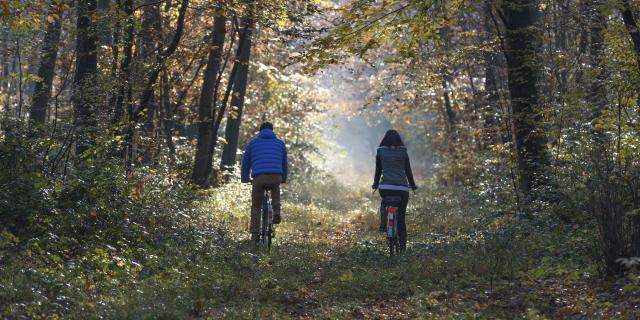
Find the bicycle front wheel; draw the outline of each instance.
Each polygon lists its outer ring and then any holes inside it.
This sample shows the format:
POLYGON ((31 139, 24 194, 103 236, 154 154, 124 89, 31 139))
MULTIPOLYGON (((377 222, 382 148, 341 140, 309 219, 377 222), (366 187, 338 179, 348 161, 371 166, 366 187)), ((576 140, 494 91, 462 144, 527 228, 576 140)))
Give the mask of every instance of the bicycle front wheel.
POLYGON ((272 242, 273 232, 272 227, 270 224, 268 227, 267 236, 267 240, 268 252, 270 252, 272 242))
POLYGON ((266 194, 264 199, 262 208, 261 219, 261 238, 260 240, 262 244, 266 244, 267 242, 267 238, 269 237, 268 224, 268 194, 266 194))

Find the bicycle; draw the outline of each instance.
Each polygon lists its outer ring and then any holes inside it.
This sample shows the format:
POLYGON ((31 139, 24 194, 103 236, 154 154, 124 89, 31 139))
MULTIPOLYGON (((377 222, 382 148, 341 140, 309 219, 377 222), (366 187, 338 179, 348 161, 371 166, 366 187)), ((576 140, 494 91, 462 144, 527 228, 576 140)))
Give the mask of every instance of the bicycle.
POLYGON ((265 187, 265 193, 262 207, 261 220, 261 230, 260 235, 259 244, 267 246, 267 251, 270 252, 272 241, 275 235, 275 227, 273 223, 273 217, 274 213, 270 198, 273 187, 265 187))
POLYGON ((387 227, 386 232, 387 240, 389 248, 390 256, 392 256, 401 252, 400 248, 398 232, 397 227, 397 217, 400 200, 401 202, 401 197, 397 196, 387 196, 382 199, 383 207, 387 214, 387 227))

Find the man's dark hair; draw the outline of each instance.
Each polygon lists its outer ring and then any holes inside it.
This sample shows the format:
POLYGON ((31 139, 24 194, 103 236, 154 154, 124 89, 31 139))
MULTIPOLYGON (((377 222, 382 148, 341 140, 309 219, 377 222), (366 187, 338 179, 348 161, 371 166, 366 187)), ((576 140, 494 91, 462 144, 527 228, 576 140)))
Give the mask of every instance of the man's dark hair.
POLYGON ((395 130, 392 129, 387 131, 381 142, 379 146, 381 147, 385 146, 386 147, 397 147, 404 146, 404 144, 401 138, 399 133, 395 130))
POLYGON ((268 129, 273 130, 273 124, 269 122, 265 122, 263 123, 262 123, 259 129, 261 132, 264 129, 268 129))

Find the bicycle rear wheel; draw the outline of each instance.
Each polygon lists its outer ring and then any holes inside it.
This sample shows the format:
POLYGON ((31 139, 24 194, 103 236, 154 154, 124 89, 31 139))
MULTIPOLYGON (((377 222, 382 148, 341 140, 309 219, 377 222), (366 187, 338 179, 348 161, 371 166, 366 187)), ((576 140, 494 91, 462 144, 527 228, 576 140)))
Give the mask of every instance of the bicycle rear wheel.
POLYGON ((389 248, 390 256, 392 256, 396 255, 400 253, 399 240, 397 235, 391 238, 388 238, 388 244, 389 248))
POLYGON ((261 244, 267 244, 269 235, 268 224, 268 210, 269 194, 266 190, 265 195, 263 201, 261 217, 261 238, 260 240, 261 244))
POLYGON ((395 247, 394 243, 393 238, 388 238, 388 243, 390 256, 394 256, 394 247, 395 247))
POLYGON ((269 224, 267 234, 267 240, 268 252, 270 252, 272 241, 273 234, 272 225, 269 224))

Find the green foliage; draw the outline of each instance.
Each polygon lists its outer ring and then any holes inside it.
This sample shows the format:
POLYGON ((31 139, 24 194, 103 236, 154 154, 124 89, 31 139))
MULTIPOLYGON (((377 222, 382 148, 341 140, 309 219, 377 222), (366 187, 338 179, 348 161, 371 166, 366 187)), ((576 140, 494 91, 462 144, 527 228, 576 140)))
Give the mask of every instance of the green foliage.
POLYGON ((29 130, 24 124, 19 121, 10 119, 3 112, 0 122, 0 127, 4 129, 0 147, 0 223, 14 231, 27 229, 28 225, 28 220, 36 214, 48 212, 47 194, 41 191, 46 184, 39 162, 39 151, 45 140, 33 138, 33 131, 29 130))

